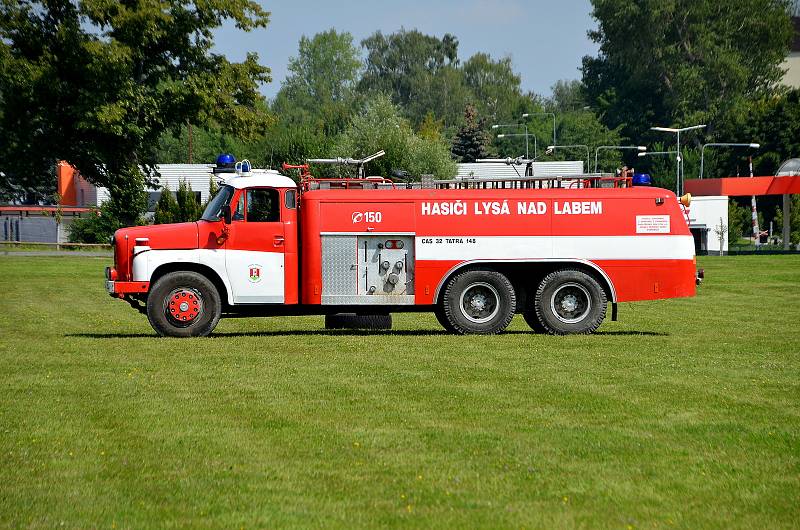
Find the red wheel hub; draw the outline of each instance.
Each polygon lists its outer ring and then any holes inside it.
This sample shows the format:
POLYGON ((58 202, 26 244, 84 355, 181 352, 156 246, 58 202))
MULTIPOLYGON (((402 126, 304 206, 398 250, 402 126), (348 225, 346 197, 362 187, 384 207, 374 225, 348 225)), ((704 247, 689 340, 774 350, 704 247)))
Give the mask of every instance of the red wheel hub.
POLYGON ((171 293, 167 303, 167 309, 168 313, 175 321, 187 323, 195 319, 202 311, 202 301, 198 294, 194 291, 189 289, 179 289, 171 293))

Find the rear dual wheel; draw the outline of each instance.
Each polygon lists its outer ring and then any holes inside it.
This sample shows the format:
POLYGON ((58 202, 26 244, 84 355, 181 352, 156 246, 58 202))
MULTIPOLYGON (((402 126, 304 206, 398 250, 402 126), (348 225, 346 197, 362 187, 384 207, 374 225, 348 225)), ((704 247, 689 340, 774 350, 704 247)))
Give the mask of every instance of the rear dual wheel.
POLYGON ((512 285, 508 278, 499 272, 486 270, 472 270, 460 273, 449 280, 442 295, 441 305, 435 311, 437 318, 447 331, 462 334, 496 334, 506 329, 515 314, 516 304, 516 296, 512 285))
POLYGON ((568 334, 586 334, 594 332, 603 322, 606 312, 607 300, 604 290, 592 276, 579 270, 563 269, 548 274, 540 283, 523 314, 525 320, 535 332, 563 335, 568 334))

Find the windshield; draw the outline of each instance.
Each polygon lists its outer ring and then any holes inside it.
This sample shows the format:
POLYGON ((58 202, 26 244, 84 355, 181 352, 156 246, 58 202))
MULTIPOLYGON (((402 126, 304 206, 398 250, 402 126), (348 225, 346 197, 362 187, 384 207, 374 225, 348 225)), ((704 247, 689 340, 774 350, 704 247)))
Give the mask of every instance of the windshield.
POLYGON ((227 206, 229 203, 234 191, 233 187, 226 185, 221 187, 215 196, 210 200, 201 217, 201 220, 210 221, 216 221, 220 220, 223 207, 227 206))

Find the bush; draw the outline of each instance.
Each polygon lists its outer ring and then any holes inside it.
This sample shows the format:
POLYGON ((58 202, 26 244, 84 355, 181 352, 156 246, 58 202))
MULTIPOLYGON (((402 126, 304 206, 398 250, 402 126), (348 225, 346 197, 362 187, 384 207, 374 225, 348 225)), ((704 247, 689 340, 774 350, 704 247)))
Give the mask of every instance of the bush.
POLYGON ((69 241, 75 243, 81 243, 108 244, 111 237, 117 229, 122 225, 113 213, 113 209, 110 202, 106 202, 100 209, 94 209, 85 217, 76 218, 69 224, 69 241))
POLYGON ((386 155, 369 164, 368 170, 369 174, 390 177, 394 170, 405 170, 415 177, 425 174, 432 174, 439 178, 452 178, 456 173, 456 165, 451 158, 448 147, 443 140, 423 138, 415 134, 406 120, 400 117, 398 109, 391 102, 387 96, 379 95, 368 102, 364 111, 353 119, 352 124, 337 138, 332 155, 336 156, 360 158, 374 153, 382 149, 386 150, 386 155))
POLYGON ((178 190, 176 195, 177 203, 177 216, 173 222, 182 222, 197 221, 202 213, 200 209, 200 204, 190 186, 185 179, 180 181, 178 190))
POLYGON ((154 224, 167 224, 177 222, 180 213, 177 201, 170 190, 165 187, 162 187, 161 194, 155 208, 154 217, 154 224))

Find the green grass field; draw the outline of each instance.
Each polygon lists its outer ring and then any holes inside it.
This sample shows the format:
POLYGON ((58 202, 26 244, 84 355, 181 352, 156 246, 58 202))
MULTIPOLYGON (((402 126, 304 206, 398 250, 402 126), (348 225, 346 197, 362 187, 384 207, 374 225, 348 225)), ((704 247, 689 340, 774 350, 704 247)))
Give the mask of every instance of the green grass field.
POLYGON ((432 315, 396 315, 392 333, 324 332, 321 317, 223 320, 211 339, 156 339, 145 318, 103 292, 102 270, 109 259, 0 257, 0 527, 31 528, 187 528, 373 527, 458 528, 791 528, 800 526, 800 256, 704 258, 708 278, 697 298, 620 305, 620 322, 606 322, 594 336, 553 337, 530 334, 519 316, 503 336, 445 336, 432 315))

